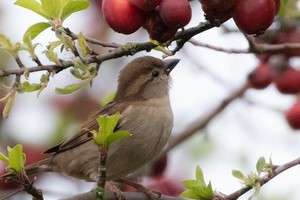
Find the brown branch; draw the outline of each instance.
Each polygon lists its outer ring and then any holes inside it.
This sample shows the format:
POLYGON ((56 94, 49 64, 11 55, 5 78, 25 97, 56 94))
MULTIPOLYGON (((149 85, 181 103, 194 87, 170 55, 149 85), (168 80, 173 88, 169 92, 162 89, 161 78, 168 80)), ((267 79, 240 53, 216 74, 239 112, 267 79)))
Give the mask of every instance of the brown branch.
POLYGON ((6 177, 6 181, 13 181, 18 183, 22 185, 22 188, 5 197, 1 197, 0 200, 4 200, 9 198, 18 193, 24 191, 31 195, 35 200, 43 200, 43 194, 42 190, 39 189, 34 186, 33 187, 34 180, 32 181, 31 182, 25 171, 23 171, 19 174, 13 175, 6 177))
POLYGON ((19 56, 16 56, 15 59, 16 62, 19 67, 20 68, 24 68, 24 65, 20 59, 19 56))
POLYGON ((249 50, 247 49, 237 49, 231 48, 233 49, 228 49, 220 47, 215 46, 205 43, 198 41, 194 39, 190 39, 192 40, 189 40, 189 43, 193 44, 194 46, 198 46, 203 47, 217 51, 222 52, 224 52, 230 54, 250 54, 249 50))
MULTIPOLYGON (((143 43, 127 43, 118 47, 107 53, 99 55, 93 55, 84 59, 82 59, 84 63, 88 64, 97 62, 96 63, 100 64, 104 61, 115 58, 123 57, 124 56, 133 55, 138 52, 144 51, 148 52, 158 46, 150 42, 145 42, 143 43)), ((214 25, 208 23, 202 23, 197 26, 178 33, 173 40, 174 41, 182 39, 180 43, 182 45, 189 39, 193 36, 214 27, 214 25)), ((74 65, 70 61, 62 61, 62 66, 54 65, 41 65, 27 68, 29 73, 39 71, 46 71, 53 72, 51 71, 59 72, 74 65)), ((15 74, 22 75, 26 69, 18 69, 0 70, 0 77, 4 77, 9 76, 15 74)))
MULTIPOLYGON (((248 40, 249 45, 249 49, 233 49, 235 48, 228 49, 220 47, 219 47, 205 43, 203 43, 194 39, 192 39, 188 41, 195 46, 205 47, 206 48, 221 52, 232 54, 253 54, 251 53, 257 54, 272 53, 276 53, 287 50, 295 50, 293 49, 299 50, 300 48, 300 43, 292 43, 272 44, 257 44, 252 41, 253 40, 248 40)), ((250 39, 249 38, 248 35, 246 38, 250 39)))

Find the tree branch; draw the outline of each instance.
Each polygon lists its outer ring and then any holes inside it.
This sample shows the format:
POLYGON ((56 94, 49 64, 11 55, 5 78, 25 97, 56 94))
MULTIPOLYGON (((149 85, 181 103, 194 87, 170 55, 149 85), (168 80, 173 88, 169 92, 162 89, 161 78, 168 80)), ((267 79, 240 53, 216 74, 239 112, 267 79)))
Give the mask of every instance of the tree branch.
MULTIPOLYGON (((295 166, 300 164, 300 157, 296 159, 281 165, 274 167, 274 170, 260 178, 259 181, 260 185, 262 186, 274 178, 281 173, 295 166)), ((218 193, 212 198, 215 200, 236 200, 247 192, 253 188, 249 186, 246 186, 228 195, 218 193)), ((93 191, 92 191, 85 193, 66 198, 60 200, 93 200, 95 199, 95 195, 93 191)), ((129 200, 148 200, 148 196, 143 193, 133 192, 124 192, 124 197, 129 200)), ((160 196, 160 200, 183 200, 183 198, 179 197, 175 197, 164 195, 160 196)), ((115 195, 114 193, 109 191, 105 191, 105 199, 109 200, 114 199, 115 199, 115 195)))
MULTIPOLYGON (((81 60, 86 64, 95 63, 101 64, 104 61, 125 56, 132 55, 138 52, 144 51, 148 52, 158 46, 150 42, 146 42, 142 43, 127 43, 123 45, 116 44, 109 46, 116 48, 104 54, 98 55, 93 55, 81 60)), ((54 65, 40 65, 26 68, 12 69, 4 70, 0 70, 0 77, 6 77, 12 75, 23 75, 26 69, 29 73, 33 72, 42 71, 46 71, 51 72, 55 71, 57 73, 74 65, 71 61, 61 61, 62 65, 61 66, 53 64, 54 65)), ((214 25, 209 23, 210 22, 206 22, 198 25, 198 26, 187 29, 181 32, 178 32, 173 41, 181 40, 180 44, 182 45, 192 37, 195 35, 214 27, 214 25)), ((104 43, 100 41, 96 42, 96 40, 88 39, 89 42, 98 43, 100 45, 104 45, 104 43)), ((75 38, 78 36, 70 34, 75 38)), ((175 50, 174 54, 177 52, 175 50)))
MULTIPOLYGON (((194 39, 192 39, 188 41, 195 46, 205 47, 206 48, 221 52, 232 54, 253 54, 251 53, 257 54, 272 53, 276 53, 281 52, 287 50, 299 50, 300 48, 300 43, 291 43, 273 44, 258 44, 252 41, 253 40, 248 40, 249 44, 249 48, 247 49, 233 49, 235 48, 228 49, 220 47, 219 47, 205 43, 203 43, 194 39)), ((249 38, 248 35, 246 38, 250 39, 249 38)))

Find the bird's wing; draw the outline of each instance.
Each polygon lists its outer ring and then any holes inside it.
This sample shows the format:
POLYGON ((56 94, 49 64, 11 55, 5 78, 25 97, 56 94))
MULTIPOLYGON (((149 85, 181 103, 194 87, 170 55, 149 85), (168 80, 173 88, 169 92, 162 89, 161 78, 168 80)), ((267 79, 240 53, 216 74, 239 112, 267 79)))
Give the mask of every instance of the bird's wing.
MULTIPOLYGON (((68 138, 58 145, 55 146, 45 151, 44 154, 52 154, 50 153, 56 154, 60 153, 78 146, 92 139, 92 134, 90 131, 94 130, 98 130, 99 128, 98 124, 96 120, 99 116, 104 115, 111 115, 117 113, 115 112, 120 112, 120 114, 123 110, 121 105, 112 102, 103 107, 102 110, 95 115, 88 121, 73 135, 68 138)), ((117 125, 117 129, 118 127, 119 125, 117 125)), ((120 120, 119 123, 120 124, 120 120)))

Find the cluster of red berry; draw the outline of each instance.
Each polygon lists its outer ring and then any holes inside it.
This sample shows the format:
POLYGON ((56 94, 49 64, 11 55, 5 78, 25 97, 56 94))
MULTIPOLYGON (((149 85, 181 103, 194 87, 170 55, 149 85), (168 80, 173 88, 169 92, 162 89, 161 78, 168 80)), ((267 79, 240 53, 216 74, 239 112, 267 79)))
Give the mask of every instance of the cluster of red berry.
POLYGON ((160 42, 164 42, 173 38, 176 32, 179 28, 183 27, 188 24, 191 18, 191 8, 188 0, 118 0, 102 0, 102 11, 105 19, 107 23, 111 28, 117 32, 125 34, 130 34, 135 32, 141 27, 145 28, 148 32, 151 38, 156 40, 160 42))
MULTIPOLYGON (((151 38, 161 42, 167 41, 173 38, 178 29, 188 24, 191 18, 191 8, 188 0, 106 0, 102 0, 102 12, 107 23, 111 28, 117 32, 125 34, 130 34, 135 32, 141 27, 145 28, 148 32, 151 38)), ((201 4, 207 20, 211 22, 216 22, 223 23, 232 17, 240 30, 245 33, 259 35, 263 33, 272 23, 280 7, 280 0, 198 0, 201 4)))
MULTIPOLYGON (((296 49, 286 49, 282 51, 275 54, 268 54, 264 56, 260 56, 261 63, 255 68, 253 72, 249 74, 248 79, 251 86, 256 89, 264 89, 272 83, 274 83, 278 91, 283 94, 296 95, 300 93, 300 70, 290 65, 290 58, 300 56, 300 51, 296 49), (280 56, 283 58, 282 62, 276 62, 276 66, 271 64, 270 59, 276 57, 280 56)), ((278 44, 287 43, 300 43, 300 32, 295 28, 283 29, 276 32, 272 41, 268 41, 268 43, 278 44)), ((300 98, 298 98, 295 104, 291 106, 289 110, 285 114, 287 121, 293 129, 300 129, 300 98)))
POLYGON ((212 21, 218 20, 221 24, 232 17, 239 29, 243 32, 247 34, 254 34, 259 35, 263 33, 270 26, 274 20, 274 18, 278 12, 280 7, 280 0, 199 0, 202 5, 202 8, 206 16, 207 20, 212 21))

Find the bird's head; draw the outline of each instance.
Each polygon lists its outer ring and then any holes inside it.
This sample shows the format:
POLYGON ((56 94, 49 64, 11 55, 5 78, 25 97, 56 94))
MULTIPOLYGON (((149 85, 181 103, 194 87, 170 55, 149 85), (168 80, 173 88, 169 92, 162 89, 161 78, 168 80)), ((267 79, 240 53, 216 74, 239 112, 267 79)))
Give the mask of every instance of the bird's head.
POLYGON ((148 56, 140 57, 135 59, 129 63, 120 71, 118 83, 118 87, 116 95, 116 100, 138 100, 154 98, 159 98, 163 97, 168 94, 170 82, 169 74, 174 68, 180 60, 178 59, 170 59, 162 60, 154 57, 148 56))

